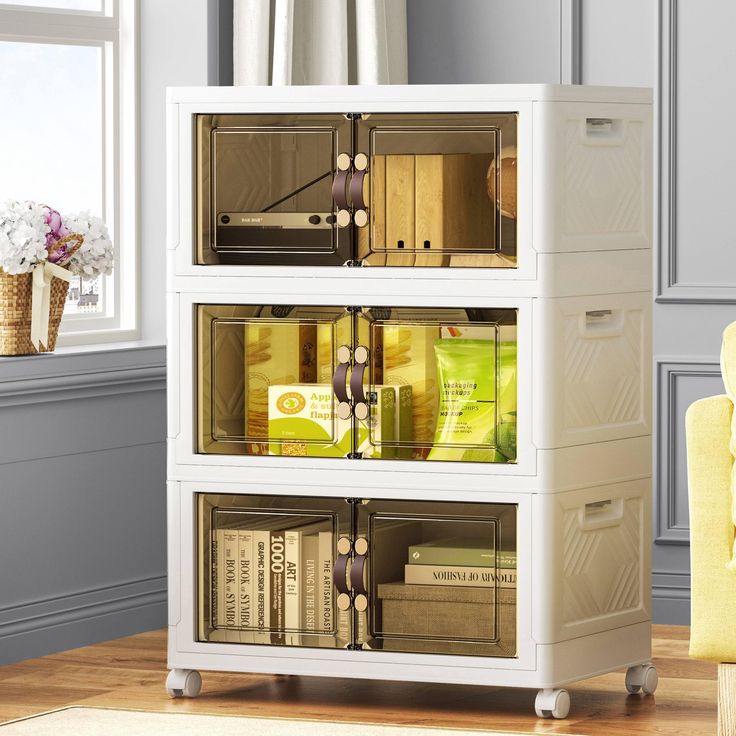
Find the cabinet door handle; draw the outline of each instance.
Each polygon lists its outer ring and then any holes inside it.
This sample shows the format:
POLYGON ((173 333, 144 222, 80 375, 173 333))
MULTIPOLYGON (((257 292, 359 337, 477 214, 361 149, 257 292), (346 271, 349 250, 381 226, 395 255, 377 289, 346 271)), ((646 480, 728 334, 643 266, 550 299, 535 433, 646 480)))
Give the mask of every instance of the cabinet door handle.
POLYGON ((356 539, 354 547, 356 553, 350 569, 350 582, 353 589, 357 595, 369 596, 365 581, 366 569, 366 564, 369 546, 365 538, 361 537, 356 539))
POLYGON ((347 390, 347 376, 350 365, 351 350, 347 344, 339 347, 336 354, 338 363, 332 379, 332 387, 335 395, 339 402, 337 409, 338 418, 347 419, 352 415, 352 407, 347 390))
POLYGON ((348 195, 348 182, 352 160, 348 153, 340 153, 337 158, 337 171, 333 180, 332 187, 332 194, 334 202, 339 210, 348 210, 349 206, 348 195))
POLYGON ((350 558, 348 554, 339 554, 333 566, 333 580, 335 588, 340 594, 349 594, 350 589, 348 583, 348 576, 347 571, 350 558))
POLYGON ((349 188, 350 199, 354 208, 357 210, 365 210, 367 209, 364 196, 364 183, 368 172, 364 171, 355 171, 352 175, 349 188))
POLYGON ((350 200, 354 209, 353 221, 357 227, 364 227, 368 225, 369 220, 365 198, 365 185, 368 178, 368 167, 369 159, 367 155, 363 153, 357 153, 354 158, 353 163, 354 168, 349 187, 350 200))
POLYGON ((365 346, 358 345, 354 352, 354 366, 350 378, 350 391, 356 405, 356 416, 362 420, 367 419, 368 413, 368 408, 364 386, 364 379, 369 357, 369 351, 365 346), (362 405, 360 409, 357 408, 362 405))

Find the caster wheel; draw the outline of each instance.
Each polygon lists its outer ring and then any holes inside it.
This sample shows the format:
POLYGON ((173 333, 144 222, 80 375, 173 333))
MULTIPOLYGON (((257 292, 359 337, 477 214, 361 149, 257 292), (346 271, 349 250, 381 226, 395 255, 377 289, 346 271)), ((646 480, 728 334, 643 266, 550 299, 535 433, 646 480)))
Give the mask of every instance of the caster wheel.
POLYGON ((545 718, 563 719, 567 717, 570 707, 570 697, 568 692, 564 689, 556 689, 547 688, 538 691, 535 701, 535 710, 538 717, 545 718))
POLYGON ((200 692, 202 683, 201 675, 197 670, 176 669, 172 669, 167 676, 166 685, 166 689, 169 696, 173 698, 181 697, 196 698, 200 692))
POLYGON ((652 695, 656 691, 658 683, 658 675, 655 667, 650 664, 646 664, 628 668, 625 680, 626 688, 629 693, 635 694, 641 691, 647 695, 652 695))

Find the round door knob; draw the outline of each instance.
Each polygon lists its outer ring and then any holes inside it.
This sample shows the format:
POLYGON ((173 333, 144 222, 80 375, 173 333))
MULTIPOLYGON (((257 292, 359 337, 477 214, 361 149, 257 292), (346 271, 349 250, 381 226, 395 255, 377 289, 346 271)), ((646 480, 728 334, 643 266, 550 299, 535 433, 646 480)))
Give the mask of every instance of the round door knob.
POLYGON ((368 599, 366 595, 362 594, 358 594, 355 598, 354 603, 355 610, 359 612, 363 612, 367 610, 368 606, 368 599))
POLYGON ((369 549, 369 545, 367 539, 362 537, 360 537, 355 540, 354 547, 356 554, 363 556, 367 554, 369 549))
POLYGON ((364 153, 360 152, 355 155, 353 162, 355 169, 359 171, 366 170, 368 166, 369 161, 368 156, 364 153))
POLYGON ((337 409, 337 415, 339 419, 344 420, 349 419, 352 413, 352 408, 348 402, 339 402, 337 409))
POLYGON ((354 412, 355 416, 358 420, 363 421, 367 420, 370 415, 370 410, 367 404, 362 402, 360 402, 355 405, 354 412))
POLYGON ((355 211, 353 218, 354 222, 357 227, 365 227, 368 223, 368 215, 366 210, 360 209, 355 211))
POLYGON ((338 362, 342 364, 349 363, 351 356, 351 352, 350 347, 346 345, 341 345, 337 350, 336 355, 338 362))
POLYGON ((337 598, 337 606, 340 611, 346 611, 350 608, 351 602, 350 596, 346 593, 340 593, 337 598))
POLYGON ((347 537, 342 537, 338 539, 337 546, 337 550, 339 554, 345 555, 349 554, 352 546, 350 539, 347 537))
POLYGON ((343 228, 349 226, 351 219, 351 215, 349 211, 345 209, 342 209, 337 212, 337 226, 343 228))
POLYGON ((369 354, 369 349, 361 345, 360 345, 355 348, 354 355, 355 362, 360 364, 364 364, 368 362, 369 354))
POLYGON ((316 225, 320 223, 321 222, 321 218, 318 214, 314 214, 309 216, 308 221, 311 224, 316 225))
POLYGON ((343 152, 338 155, 336 163, 337 163, 337 169, 341 171, 346 171, 350 169, 351 163, 351 156, 347 153, 343 152))

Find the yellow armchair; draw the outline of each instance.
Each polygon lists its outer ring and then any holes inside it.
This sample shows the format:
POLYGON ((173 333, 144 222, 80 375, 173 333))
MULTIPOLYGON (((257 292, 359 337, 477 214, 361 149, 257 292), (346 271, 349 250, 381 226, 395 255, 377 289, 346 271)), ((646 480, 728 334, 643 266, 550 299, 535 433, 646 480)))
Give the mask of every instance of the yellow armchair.
POLYGON ((694 402, 687 411, 686 420, 691 546, 691 624, 690 656, 719 663, 719 736, 736 735, 736 468, 733 461, 736 451, 736 416, 734 412, 736 381, 736 322, 725 329, 721 359, 722 372, 727 394, 707 398, 694 402))

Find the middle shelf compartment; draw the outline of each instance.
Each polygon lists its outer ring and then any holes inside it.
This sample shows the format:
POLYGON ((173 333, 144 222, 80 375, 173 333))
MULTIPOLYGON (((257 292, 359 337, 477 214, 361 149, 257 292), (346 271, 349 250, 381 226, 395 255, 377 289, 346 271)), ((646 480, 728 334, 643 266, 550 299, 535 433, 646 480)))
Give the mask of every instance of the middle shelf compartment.
POLYGON ((196 304, 197 407, 197 453, 210 454, 301 456, 313 457, 513 463, 516 459, 517 369, 517 309, 463 308, 295 306, 196 304))

